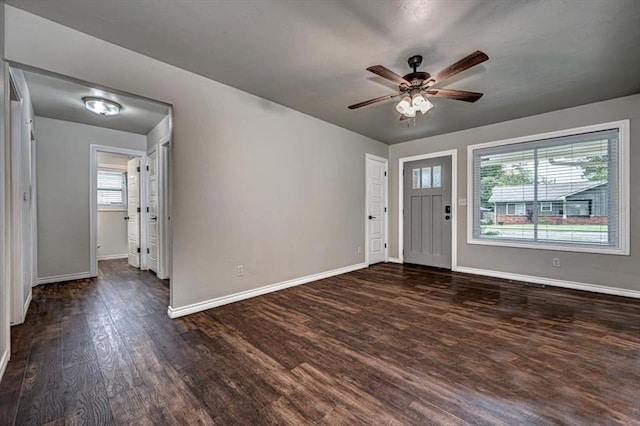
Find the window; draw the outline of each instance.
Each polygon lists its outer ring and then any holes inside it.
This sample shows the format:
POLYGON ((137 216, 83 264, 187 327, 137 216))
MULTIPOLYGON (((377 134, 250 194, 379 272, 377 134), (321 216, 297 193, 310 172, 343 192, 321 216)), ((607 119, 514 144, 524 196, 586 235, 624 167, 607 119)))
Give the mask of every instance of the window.
POLYGON ((523 203, 517 203, 513 204, 513 203, 509 204, 508 202, 506 211, 507 210, 506 214, 509 215, 525 215, 525 204, 523 203))
POLYGON ((575 200, 567 202, 567 216, 584 217, 591 217, 592 211, 592 200, 575 200))
POLYGON ((97 200, 99 208, 127 208, 126 182, 126 173, 122 171, 99 170, 97 174, 97 200))
POLYGON ((561 250, 621 254, 628 254, 629 241, 628 180, 629 120, 516 139, 469 146, 469 243, 561 250))
POLYGON ((431 167, 416 168, 412 169, 412 189, 418 189, 441 188, 441 166, 435 166, 431 167))

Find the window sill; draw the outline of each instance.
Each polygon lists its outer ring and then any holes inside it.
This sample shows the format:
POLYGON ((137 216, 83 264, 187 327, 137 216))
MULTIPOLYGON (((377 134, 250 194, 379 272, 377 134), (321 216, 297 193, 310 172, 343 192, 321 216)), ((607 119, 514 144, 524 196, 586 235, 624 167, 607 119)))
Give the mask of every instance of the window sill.
POLYGON ((128 211, 127 208, 121 207, 98 207, 97 211, 100 212, 126 212, 128 211))
POLYGON ((517 241, 501 240, 480 239, 476 238, 468 238, 467 243, 471 245, 479 245, 499 247, 507 247, 542 250, 575 252, 586 253, 629 256, 630 252, 628 248, 613 247, 585 246, 571 246, 559 244, 547 243, 534 243, 517 241))

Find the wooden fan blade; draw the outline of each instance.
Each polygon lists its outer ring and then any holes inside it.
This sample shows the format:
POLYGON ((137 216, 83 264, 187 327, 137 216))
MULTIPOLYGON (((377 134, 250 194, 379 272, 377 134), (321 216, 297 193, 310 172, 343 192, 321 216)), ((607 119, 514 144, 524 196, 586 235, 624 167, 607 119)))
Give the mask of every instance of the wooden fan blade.
POLYGON ((489 59, 489 58, 484 52, 476 51, 459 61, 453 64, 432 76, 428 81, 428 86, 441 82, 446 79, 450 78, 464 71, 489 59))
POLYGON ((400 85, 404 85, 411 86, 410 82, 406 80, 401 76, 381 65, 375 65, 367 68, 367 70, 400 85))
POLYGON ((457 100, 473 103, 480 99, 483 95, 483 93, 457 90, 445 89, 430 89, 425 92, 430 95, 436 97, 440 97, 457 100))
POLYGON ((399 92, 397 93, 391 94, 372 99, 352 105, 351 105, 347 108, 351 109, 355 109, 375 103, 393 98, 404 94, 403 92, 399 92))

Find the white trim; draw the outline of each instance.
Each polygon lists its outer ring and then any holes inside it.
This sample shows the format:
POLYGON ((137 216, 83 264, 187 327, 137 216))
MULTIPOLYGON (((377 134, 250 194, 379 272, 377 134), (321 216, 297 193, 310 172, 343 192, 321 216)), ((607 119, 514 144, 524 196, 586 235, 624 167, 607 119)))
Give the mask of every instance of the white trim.
POLYGON ((635 298, 640 298, 640 291, 627 289, 623 289, 593 284, 547 278, 511 273, 460 266, 455 268, 455 272, 465 273, 492 277, 516 281, 533 283, 573 289, 598 293, 635 298))
POLYGON ((239 301, 296 286, 362 269, 367 267, 365 263, 362 263, 302 277, 245 291, 200 302, 176 308, 168 307, 168 316, 172 319, 206 310, 239 301))
POLYGON ((26 300, 25 299, 23 310, 23 318, 21 323, 24 323, 25 320, 27 315, 28 309, 32 300, 32 291, 30 287, 30 290, 26 300))
POLYGON ((126 253, 124 254, 117 254, 105 255, 101 255, 97 257, 98 261, 103 260, 109 260, 122 259, 126 259, 128 258, 128 254, 126 253))
POLYGON ((389 263, 398 263, 398 264, 402 263, 399 258, 393 257, 389 257, 388 260, 389 263))
POLYGON ((7 347, 0 358, 0 381, 1 381, 9 361, 10 353, 9 349, 7 347))
MULTIPOLYGON (((97 214, 98 210, 97 201, 97 156, 98 152, 125 155, 140 158, 140 182, 146 181, 146 170, 147 160, 145 151, 141 151, 102 145, 92 144, 90 146, 90 252, 90 276, 93 277, 97 276, 97 264, 98 260, 97 251, 97 214)), ((141 262, 140 269, 144 270, 146 265, 146 224, 141 219, 141 233, 140 237, 141 247, 141 262)), ((141 185, 140 192, 140 197, 141 217, 146 208, 146 186, 141 185)), ((39 278, 38 284, 57 281, 40 282, 39 278)), ((44 278, 47 280, 57 277, 44 278)), ((84 275, 82 273, 70 275, 84 275)))
POLYGON ((630 136, 630 119, 603 123, 558 131, 543 133, 467 146, 467 244, 549 250, 630 256, 630 211, 629 204, 631 199, 630 190, 630 157, 629 152, 630 136), (620 202, 618 212, 619 236, 618 247, 580 246, 572 246, 566 243, 552 244, 547 244, 535 242, 495 240, 474 238, 473 227, 474 202, 473 197, 474 190, 473 185, 473 154, 475 150, 499 146, 515 144, 597 131, 613 129, 618 127, 618 154, 619 158, 618 177, 619 192, 618 197, 620 202))
POLYGON ((398 182, 399 193, 398 214, 398 263, 403 263, 404 259, 403 250, 403 231, 404 225, 402 212, 404 200, 403 188, 404 182, 403 175, 404 163, 421 160, 451 156, 451 209, 452 207, 451 218, 452 223, 451 230, 451 245, 452 255, 451 253, 452 271, 457 267, 457 205, 457 186, 458 172, 457 149, 443 151, 406 157, 399 158, 398 182))
POLYGON ((384 250, 385 254, 385 262, 388 262, 388 252, 389 248, 388 239, 389 234, 388 211, 388 159, 367 153, 365 155, 365 219, 364 217, 365 225, 365 264, 369 267, 369 222, 368 218, 369 200, 369 174, 368 161, 371 160, 384 163, 384 170, 385 174, 384 179, 384 206, 385 212, 383 212, 384 216, 384 243, 386 246, 384 250))
POLYGON ((88 272, 77 273, 71 274, 67 274, 52 276, 48 277, 38 278, 36 283, 37 285, 54 283, 61 282, 76 280, 90 278, 97 276, 97 275, 90 271, 88 272))

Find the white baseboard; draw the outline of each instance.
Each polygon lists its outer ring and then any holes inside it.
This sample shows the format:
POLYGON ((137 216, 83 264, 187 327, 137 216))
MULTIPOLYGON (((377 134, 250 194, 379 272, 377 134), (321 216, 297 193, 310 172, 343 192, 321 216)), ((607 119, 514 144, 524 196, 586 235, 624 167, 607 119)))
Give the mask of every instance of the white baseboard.
POLYGON ((399 259, 400 258, 390 257, 388 259, 389 264, 390 263, 396 263, 400 264, 401 263, 399 259))
POLYGON ((32 290, 30 289, 28 296, 24 304, 23 311, 23 315, 22 322, 23 324, 26 319, 27 314, 32 298, 32 290))
POLYGON ((91 278, 97 276, 89 272, 82 272, 84 273, 68 274, 61 275, 39 278, 37 279, 36 283, 37 285, 53 283, 82 279, 91 278))
POLYGON ((124 253, 126 254, 119 254, 105 255, 101 255, 97 257, 97 259, 98 261, 103 260, 107 260, 124 259, 128 258, 128 254, 124 253))
POLYGON ((353 265, 307 276, 261 287, 254 289, 217 298, 176 308, 168 307, 168 314, 171 319, 176 318, 232 303, 254 297, 315 281, 346 273, 368 267, 363 263, 353 265))
POLYGON ((533 283, 552 286, 581 290, 612 295, 636 298, 640 298, 640 291, 625 289, 604 286, 592 284, 541 277, 511 273, 459 266, 454 269, 457 272, 493 277, 516 281, 533 283))
POLYGON ((2 379, 5 371, 9 361, 9 349, 5 349, 5 350, 0 358, 0 382, 2 379))

